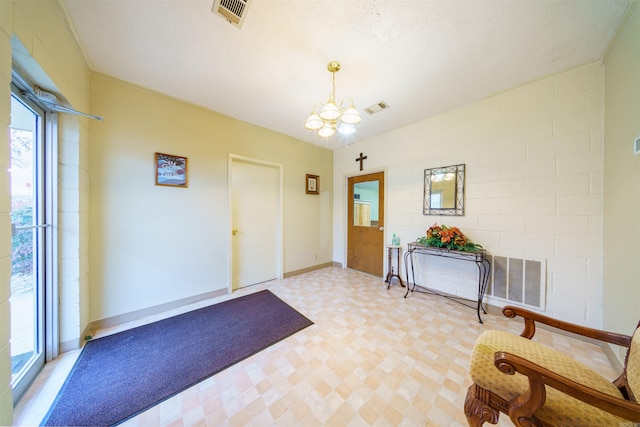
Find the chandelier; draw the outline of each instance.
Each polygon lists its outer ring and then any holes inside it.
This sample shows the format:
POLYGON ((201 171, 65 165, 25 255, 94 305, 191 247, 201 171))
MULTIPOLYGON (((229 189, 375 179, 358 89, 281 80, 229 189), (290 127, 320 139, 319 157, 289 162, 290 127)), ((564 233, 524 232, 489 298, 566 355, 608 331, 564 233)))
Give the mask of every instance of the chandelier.
POLYGON ((341 66, 337 61, 332 61, 328 63, 327 68, 332 74, 332 89, 328 101, 324 104, 318 103, 313 106, 311 113, 305 123, 305 127, 310 130, 317 131, 320 137, 330 137, 334 135, 336 131, 343 135, 352 135, 356 130, 356 126, 361 120, 360 114, 355 108, 352 98, 345 98, 338 105, 335 96, 335 74, 340 70, 341 66))

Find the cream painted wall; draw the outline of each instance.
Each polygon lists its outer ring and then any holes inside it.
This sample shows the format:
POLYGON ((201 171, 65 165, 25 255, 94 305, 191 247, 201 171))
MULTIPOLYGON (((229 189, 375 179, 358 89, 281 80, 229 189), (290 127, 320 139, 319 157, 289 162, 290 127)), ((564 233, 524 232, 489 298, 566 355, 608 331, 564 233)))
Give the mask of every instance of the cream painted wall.
MULTIPOLYGON (((552 316, 596 327, 602 326, 602 199, 604 66, 593 63, 518 88, 476 103, 337 150, 334 155, 334 261, 345 262, 345 182, 347 176, 359 174, 356 158, 360 152, 368 156, 363 173, 378 170, 386 170, 386 209, 385 242, 390 243, 392 232, 399 235, 404 246, 423 234, 434 223, 458 226, 472 239, 494 254, 546 260, 547 312, 552 316), (426 216, 422 214, 424 169, 466 163, 466 215, 462 217, 426 216)), ((429 285, 453 294, 470 297, 476 293, 475 266, 471 263, 436 261, 432 262, 435 274, 429 276, 429 285)), ((474 321, 474 314, 470 311, 469 320, 474 321)))
MULTIPOLYGON (((59 256, 58 260, 59 336, 61 351, 77 348, 81 342, 81 336, 89 321, 88 290, 88 223, 89 219, 88 202, 88 118, 59 113, 58 124, 58 241, 59 256)), ((14 32, 19 42, 13 45, 13 59, 35 84, 61 95, 75 108, 86 112, 89 105, 89 71, 80 52, 63 19, 57 2, 50 0, 38 1, 16 1, 14 9, 14 32)))
POLYGON ((640 211, 640 156, 633 155, 633 140, 640 135, 640 78, 638 72, 640 68, 640 9, 638 5, 605 59, 606 70, 605 77, 605 104, 604 199, 604 329, 630 334, 640 318, 640 268, 638 243, 640 239, 640 223, 637 216, 640 211))
POLYGON ((91 319, 100 320, 219 290, 226 290, 228 285, 227 162, 230 153, 284 164, 284 273, 332 261, 332 184, 332 152, 207 110, 100 75, 91 78, 91 109, 106 117, 104 121, 91 123, 91 319), (188 157, 188 189, 154 186, 154 151, 188 157), (305 173, 320 175, 320 196, 305 195, 305 173))
MULTIPOLYGON (((0 132, 0 425, 11 425, 13 421, 13 400, 11 387, 10 332, 10 308, 9 304, 10 292, 11 264, 11 242, 10 207, 10 181, 8 169, 10 168, 10 156, 8 132, 0 132)), ((10 106, 11 58, 11 39, 13 32, 13 2, 1 1, 0 6, 0 128, 7 129, 10 124, 10 106)))
MULTIPOLYGON (((45 89, 57 92, 67 98, 74 107, 81 110, 89 107, 88 88, 89 81, 88 70, 81 55, 62 18, 56 2, 52 0, 36 1, 0 1, 0 127, 6 128, 10 122, 10 88, 12 62, 19 64, 32 80, 45 89), (12 39, 20 43, 14 43, 12 52, 12 39)), ((59 272, 60 314, 60 340, 73 348, 79 345, 81 332, 88 323, 87 237, 79 237, 85 231, 80 227, 88 222, 87 184, 88 180, 86 146, 87 139, 87 120, 61 115, 58 127, 60 145, 59 150, 59 176, 61 180, 59 195, 59 228, 60 248, 63 253, 58 263, 59 272)), ((0 425, 11 425, 12 411, 12 398, 10 388, 9 309, 8 302, 10 287, 10 221, 8 213, 10 209, 9 177, 7 171, 9 160, 9 146, 6 132, 2 132, 0 158, 0 317, 0 405, 0 425)))
MULTIPOLYGON (((89 73, 53 1, 0 1, 0 127, 8 126, 12 36, 16 34, 27 50, 15 54, 23 60, 32 59, 76 108, 107 116, 105 123, 91 122, 92 137, 89 143, 89 120, 60 115, 60 234, 61 339, 69 346, 77 345, 84 327, 93 320, 224 287, 227 258, 219 246, 225 244, 226 192, 226 152, 230 152, 285 163, 285 272, 293 271, 332 260, 344 263, 344 177, 358 174, 355 158, 361 150, 367 155, 366 171, 387 170, 387 242, 392 232, 399 233, 405 245, 436 221, 458 226, 490 250, 508 254, 541 256, 548 260, 549 312, 559 317, 622 331, 637 319, 639 297, 634 239, 640 234, 632 222, 639 206, 637 187, 633 192, 616 190, 638 184, 638 158, 629 156, 638 116, 638 79, 631 72, 638 69, 638 10, 606 59, 606 139, 604 168, 602 123, 603 67, 596 63, 545 79, 501 95, 334 152, 335 171, 331 169, 331 153, 232 119, 95 75, 89 104, 89 73), (467 216, 460 218, 424 217, 421 213, 423 168, 466 162, 468 170, 467 216), (153 186, 152 152, 163 151, 190 156, 190 189, 170 189, 153 186), (170 224, 179 223, 183 247, 197 250, 197 261, 180 257, 178 264, 151 244, 170 215, 159 207, 176 206, 170 224), (622 242, 613 236, 604 238, 604 318, 602 311, 602 211, 605 230, 625 224, 633 238, 622 242), (304 173, 321 175, 321 196, 304 195, 304 173), (159 265, 194 267, 192 271, 153 276, 159 265), (94 233, 91 264, 89 269, 89 232, 94 233), (155 281, 141 280, 143 271, 151 274, 155 281), (94 167, 89 188, 89 155, 94 167), (602 174, 604 170, 605 208, 602 202, 602 174), (173 289, 175 275, 185 287, 173 289), (89 311, 89 273, 93 310, 89 311)), ((6 243, 10 234, 7 132, 0 133, 0 390, 0 425, 11 425, 12 401, 10 389, 9 306, 10 249, 6 243)))

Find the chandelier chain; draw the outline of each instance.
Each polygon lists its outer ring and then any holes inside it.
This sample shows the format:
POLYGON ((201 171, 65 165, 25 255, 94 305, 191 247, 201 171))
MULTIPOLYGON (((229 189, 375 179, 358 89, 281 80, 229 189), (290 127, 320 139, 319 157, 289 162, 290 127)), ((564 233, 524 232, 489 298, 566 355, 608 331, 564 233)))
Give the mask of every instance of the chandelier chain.
POLYGON ((348 135, 353 134, 356 130, 356 125, 362 120, 354 104, 352 98, 345 98, 338 104, 335 97, 336 86, 335 81, 336 72, 340 70, 341 66, 336 60, 328 63, 327 69, 332 73, 332 89, 329 99, 326 104, 316 104, 312 107, 312 111, 305 123, 305 127, 310 130, 318 131, 318 135, 322 137, 330 137, 334 135, 336 131, 343 135, 348 135), (315 111, 317 106, 321 107, 320 112, 315 111), (345 108, 344 104, 349 105, 345 108))

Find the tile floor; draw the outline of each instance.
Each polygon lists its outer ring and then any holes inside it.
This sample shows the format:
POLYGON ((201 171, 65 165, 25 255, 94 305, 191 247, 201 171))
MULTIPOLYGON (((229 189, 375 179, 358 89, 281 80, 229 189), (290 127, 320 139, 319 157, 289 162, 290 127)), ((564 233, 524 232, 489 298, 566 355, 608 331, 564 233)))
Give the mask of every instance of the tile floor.
MULTIPOLYGON (((229 296, 206 301, 166 313, 98 332, 98 337, 199 307, 267 288, 312 320, 315 324, 127 421, 124 426, 366 426, 467 426, 462 408, 469 383, 468 368, 470 353, 477 336, 486 329, 510 330, 519 333, 521 322, 494 314, 485 315, 485 324, 478 324, 475 311, 445 299, 422 293, 403 298, 405 289, 395 284, 388 290, 381 279, 355 271, 330 267, 286 279, 273 281, 240 290, 229 296)), ((42 419, 80 352, 72 351, 48 364, 16 408, 14 418, 14 425, 37 425, 42 419)), ((536 336, 538 340, 573 355, 611 378, 616 376, 603 352, 595 345, 540 330, 536 336)), ((500 426, 512 426, 507 417, 501 415, 500 426)))

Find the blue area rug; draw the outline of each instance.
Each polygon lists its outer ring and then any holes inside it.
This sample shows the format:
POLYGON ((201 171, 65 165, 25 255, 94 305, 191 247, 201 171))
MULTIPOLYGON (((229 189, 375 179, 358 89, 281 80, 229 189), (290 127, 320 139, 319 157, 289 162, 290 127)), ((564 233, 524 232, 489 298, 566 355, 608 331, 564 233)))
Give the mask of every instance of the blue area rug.
POLYGON ((264 290, 126 331, 87 342, 67 379, 42 424, 52 426, 106 426, 118 424, 199 382, 299 331, 314 324, 268 290, 264 290))

